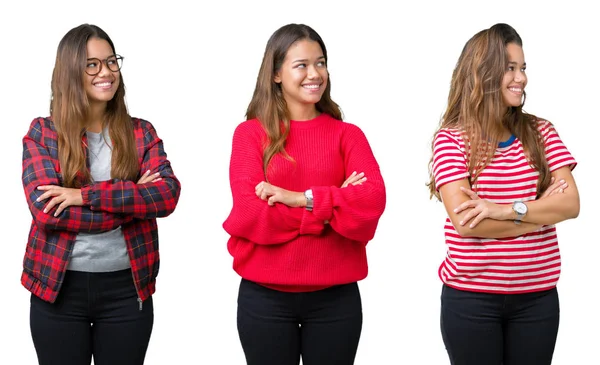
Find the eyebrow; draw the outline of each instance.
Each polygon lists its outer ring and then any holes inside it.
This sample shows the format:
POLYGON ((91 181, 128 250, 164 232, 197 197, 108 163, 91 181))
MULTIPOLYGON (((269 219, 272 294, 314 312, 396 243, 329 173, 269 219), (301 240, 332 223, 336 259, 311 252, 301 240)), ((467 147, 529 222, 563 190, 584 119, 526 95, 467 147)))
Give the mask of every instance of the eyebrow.
MULTIPOLYGON (((518 63, 514 61, 510 61, 507 63, 517 65, 518 63)), ((524 66, 526 66, 526 63, 521 64, 524 66)))
MULTIPOLYGON (((101 58, 97 57, 89 57, 87 58, 88 62, 90 60, 96 59, 101 60, 101 58)), ((108 56, 103 59, 107 59, 111 57, 115 57, 116 55, 117 54, 112 54, 108 56)))
MULTIPOLYGON (((291 63, 302 62, 307 62, 310 60, 306 59, 298 59, 296 60, 295 60, 291 63)), ((325 59, 325 56, 321 56, 316 59, 318 60, 325 59)))

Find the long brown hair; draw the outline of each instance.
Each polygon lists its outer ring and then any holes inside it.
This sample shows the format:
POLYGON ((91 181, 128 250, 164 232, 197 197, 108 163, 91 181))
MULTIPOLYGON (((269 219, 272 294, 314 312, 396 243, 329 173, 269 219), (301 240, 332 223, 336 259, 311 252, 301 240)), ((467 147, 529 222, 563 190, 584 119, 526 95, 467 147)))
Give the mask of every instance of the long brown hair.
MULTIPOLYGON (((480 173, 491 161, 504 130, 508 130, 522 142, 525 153, 530 163, 540 174, 537 187, 538 195, 550 185, 549 165, 546 159, 543 138, 537 127, 538 117, 523 111, 525 100, 525 91, 521 106, 505 108, 503 102, 501 88, 503 77, 506 71, 509 59, 506 48, 508 44, 512 43, 522 47, 522 39, 514 28, 506 24, 499 23, 474 35, 465 45, 453 72, 447 108, 434 135, 444 128, 459 129, 463 135, 468 161, 468 170, 471 177, 470 184, 474 185, 480 173)), ((439 193, 436 188, 433 173, 433 156, 429 163, 430 180, 428 184, 431 196, 441 200, 439 193)))
MULTIPOLYGON (((62 177, 62 186, 77 188, 90 182, 91 178, 90 171, 87 167, 85 146, 82 145, 82 138, 86 130, 86 122, 89 115, 89 101, 84 88, 84 70, 87 60, 87 43, 90 38, 97 38, 105 40, 110 44, 114 54, 115 50, 113 42, 102 29, 94 25, 83 24, 70 30, 61 40, 58 47, 51 85, 52 91, 52 99, 50 105, 50 113, 58 135, 58 154, 62 177)), ((128 113, 125 101, 125 88, 122 73, 115 96, 107 103, 103 128, 107 125, 112 144, 111 178, 131 180, 136 179, 139 173, 139 163, 131 118, 128 113)))
MULTIPOLYGON (((317 32, 307 25, 301 24, 288 24, 274 32, 267 43, 252 99, 247 109, 246 119, 258 119, 267 133, 268 140, 263 153, 263 168, 266 177, 269 163, 277 153, 282 153, 286 158, 290 158, 285 149, 285 144, 290 128, 290 117, 280 84, 274 82, 275 75, 280 69, 285 59, 288 49, 295 43, 305 39, 318 42, 323 52, 324 57, 327 63, 327 52, 324 42, 317 32)), ((337 119, 342 120, 342 114, 338 105, 330 97, 331 83, 331 77, 328 82, 320 101, 316 104, 316 108, 319 112, 326 113, 337 119)))

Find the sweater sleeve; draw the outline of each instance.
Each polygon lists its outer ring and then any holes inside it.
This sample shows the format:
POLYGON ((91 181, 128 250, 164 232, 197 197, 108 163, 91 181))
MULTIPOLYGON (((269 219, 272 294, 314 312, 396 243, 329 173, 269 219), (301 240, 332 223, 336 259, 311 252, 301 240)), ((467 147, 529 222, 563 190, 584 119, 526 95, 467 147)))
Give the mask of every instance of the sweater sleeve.
POLYGON ((258 183, 265 180, 263 169, 263 148, 266 137, 259 123, 254 120, 244 122, 237 127, 234 133, 230 163, 229 175, 233 204, 231 212, 223 225, 224 230, 232 236, 240 237, 255 243, 265 245, 285 243, 302 234, 320 234, 324 228, 324 220, 320 220, 304 208, 292 208, 282 204, 269 205, 255 195, 255 188, 258 183))
POLYGON ((36 199, 44 193, 36 188, 42 185, 53 185, 60 186, 61 184, 54 162, 55 160, 48 151, 52 150, 55 154, 58 146, 55 134, 45 125, 46 121, 41 117, 32 122, 27 135, 23 138, 22 181, 28 205, 36 225, 43 230, 59 230, 75 232, 97 233, 112 230, 132 220, 132 218, 106 212, 95 212, 86 206, 69 206, 56 218, 51 212, 47 213, 42 212, 48 200, 39 202, 36 199))
POLYGON ((174 174, 164 149, 162 140, 158 136, 152 125, 146 121, 141 121, 136 132, 143 135, 137 138, 143 139, 143 156, 140 175, 149 170, 153 173, 160 172, 161 181, 139 184, 135 181, 114 179, 95 183, 82 187, 83 204, 90 206, 92 210, 129 215, 139 219, 147 219, 168 216, 174 211, 178 201, 180 192, 180 183, 174 174))
POLYGON ((363 184, 355 186, 351 185, 344 188, 333 186, 312 186, 314 200, 313 215, 320 220, 328 220, 332 228, 341 235, 349 239, 366 243, 374 237, 378 222, 385 209, 386 201, 386 190, 379 166, 365 135, 359 128, 349 123, 342 138, 342 152, 344 156, 345 170, 347 176, 353 171, 364 172, 367 179, 363 184))

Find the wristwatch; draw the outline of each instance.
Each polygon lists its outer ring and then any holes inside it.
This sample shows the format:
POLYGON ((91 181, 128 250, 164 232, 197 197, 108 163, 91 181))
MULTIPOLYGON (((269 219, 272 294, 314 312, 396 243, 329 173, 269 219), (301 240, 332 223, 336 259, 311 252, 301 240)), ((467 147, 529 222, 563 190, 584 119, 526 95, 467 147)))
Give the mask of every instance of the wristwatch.
POLYGON ((305 205, 306 210, 311 211, 313 210, 313 194, 311 189, 309 189, 304 192, 304 195, 306 199, 306 207, 305 205))
POLYGON ((523 218, 527 213, 528 209, 526 204, 524 202, 520 201, 515 201, 512 207, 513 211, 517 214, 517 218, 514 221, 515 224, 520 224, 523 218))

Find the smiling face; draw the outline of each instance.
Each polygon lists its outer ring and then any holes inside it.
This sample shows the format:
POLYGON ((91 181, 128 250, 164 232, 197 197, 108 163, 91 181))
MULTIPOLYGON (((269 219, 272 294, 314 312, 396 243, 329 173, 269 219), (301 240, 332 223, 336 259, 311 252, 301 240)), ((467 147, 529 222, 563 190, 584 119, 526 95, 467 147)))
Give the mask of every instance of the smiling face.
POLYGON ((105 104, 113 98, 118 88, 120 81, 120 71, 111 71, 104 60, 114 55, 114 51, 106 40, 98 38, 90 38, 87 43, 87 56, 86 69, 93 69, 97 67, 101 67, 100 73, 92 76, 85 72, 83 76, 84 84, 84 89, 87 95, 90 105, 95 104, 105 104), (97 60, 101 60, 102 66, 97 64, 97 60))
POLYGON ((282 92, 292 119, 296 120, 316 117, 317 113, 315 104, 319 102, 326 88, 328 80, 328 74, 325 56, 318 42, 306 39, 294 43, 288 50, 283 63, 275 75, 274 82, 280 84, 282 92))
POLYGON ((525 73, 526 65, 522 48, 518 45, 514 43, 509 43, 506 47, 508 58, 508 65, 502 81, 502 89, 501 89, 504 106, 509 107, 517 107, 521 105, 524 90, 527 83, 527 77, 525 73))

